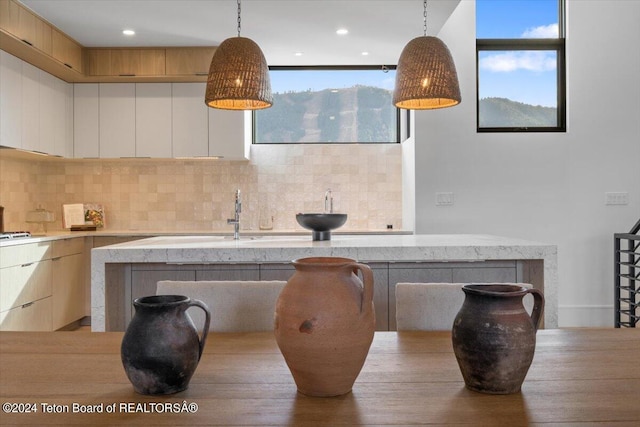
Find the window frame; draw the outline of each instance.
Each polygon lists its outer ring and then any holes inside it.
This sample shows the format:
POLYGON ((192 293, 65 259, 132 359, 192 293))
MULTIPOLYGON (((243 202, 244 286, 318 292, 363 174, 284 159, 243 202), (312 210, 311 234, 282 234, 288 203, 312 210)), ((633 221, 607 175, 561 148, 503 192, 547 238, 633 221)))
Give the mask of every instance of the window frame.
POLYGON ((488 133, 509 132, 513 133, 524 132, 566 132, 566 49, 565 26, 565 0, 558 0, 558 38, 524 38, 476 39, 476 129, 478 133, 488 133), (480 127, 480 71, 479 60, 481 52, 494 51, 530 51, 532 50, 556 51, 557 57, 556 69, 557 101, 557 126, 539 127, 480 127))
MULTIPOLYGON (((401 109, 394 106, 396 110, 395 120, 396 126, 396 140, 388 142, 314 142, 256 142, 256 114, 259 110, 252 111, 251 118, 251 145, 312 145, 323 144, 346 145, 355 144, 376 146, 386 144, 396 144, 404 142, 402 133, 404 120, 408 125, 409 118, 408 114, 403 117, 401 109)), ((334 66, 330 65, 308 66, 269 66, 269 71, 351 71, 368 71, 379 70, 384 72, 384 69, 396 71, 397 65, 392 65, 338 65, 334 66)), ((407 130, 407 138, 410 134, 408 128, 407 130)))

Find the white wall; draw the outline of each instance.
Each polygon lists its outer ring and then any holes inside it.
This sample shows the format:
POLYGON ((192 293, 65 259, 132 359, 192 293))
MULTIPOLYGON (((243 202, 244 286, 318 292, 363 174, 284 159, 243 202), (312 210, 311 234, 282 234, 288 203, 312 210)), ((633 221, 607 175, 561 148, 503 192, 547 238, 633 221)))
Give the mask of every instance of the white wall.
POLYGON ((453 108, 416 112, 416 233, 485 233, 525 238, 559 245, 559 326, 613 326, 613 232, 628 232, 640 216, 640 48, 640 1, 615 0, 567 1, 568 133, 510 134, 477 134, 475 127, 475 1, 462 1, 438 36, 449 46, 457 67, 463 99, 461 104, 453 108), (628 206, 604 206, 604 193, 608 191, 628 191, 630 200, 628 206), (446 207, 435 206, 435 192, 454 192, 456 204, 446 207))

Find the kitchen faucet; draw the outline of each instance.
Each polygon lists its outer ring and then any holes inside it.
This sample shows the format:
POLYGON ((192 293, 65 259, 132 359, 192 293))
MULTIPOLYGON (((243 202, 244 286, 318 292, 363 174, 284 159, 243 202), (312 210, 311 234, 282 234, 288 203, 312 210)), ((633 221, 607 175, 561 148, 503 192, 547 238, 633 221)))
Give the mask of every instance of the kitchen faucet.
POLYGON ((330 188, 325 192, 324 203, 324 213, 333 213, 333 201, 332 192, 330 188))
POLYGON ((240 189, 237 189, 235 193, 235 214, 233 219, 227 219, 227 224, 234 224, 234 240, 239 240, 240 215, 241 211, 241 194, 240 189))

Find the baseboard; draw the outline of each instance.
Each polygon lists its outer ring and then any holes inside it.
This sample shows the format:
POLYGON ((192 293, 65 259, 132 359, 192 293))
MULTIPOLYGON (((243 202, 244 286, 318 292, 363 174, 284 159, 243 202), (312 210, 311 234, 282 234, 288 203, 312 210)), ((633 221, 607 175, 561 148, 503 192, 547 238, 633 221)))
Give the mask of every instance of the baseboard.
POLYGON ((614 309, 613 305, 595 305, 573 306, 559 305, 558 310, 558 327, 614 327, 614 309))

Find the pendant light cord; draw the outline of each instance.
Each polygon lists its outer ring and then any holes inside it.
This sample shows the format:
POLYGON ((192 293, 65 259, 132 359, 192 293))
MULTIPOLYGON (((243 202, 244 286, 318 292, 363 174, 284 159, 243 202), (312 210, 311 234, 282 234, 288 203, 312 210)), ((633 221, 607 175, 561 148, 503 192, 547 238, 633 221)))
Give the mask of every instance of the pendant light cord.
POLYGON ((427 32, 427 0, 424 0, 423 3, 423 27, 424 35, 426 38, 427 32))
MULTIPOLYGON (((237 27, 238 37, 240 37, 241 29, 241 0, 237 0, 237 16, 238 14, 237 21, 237 27)), ((425 8, 426 6, 426 1, 425 3, 425 8)), ((426 22, 425 25, 426 27, 426 22)))

